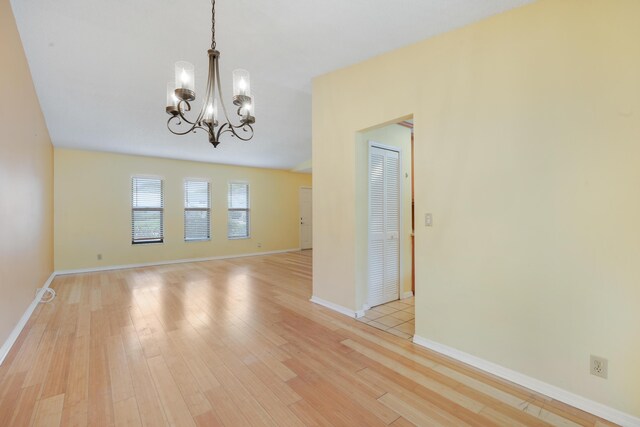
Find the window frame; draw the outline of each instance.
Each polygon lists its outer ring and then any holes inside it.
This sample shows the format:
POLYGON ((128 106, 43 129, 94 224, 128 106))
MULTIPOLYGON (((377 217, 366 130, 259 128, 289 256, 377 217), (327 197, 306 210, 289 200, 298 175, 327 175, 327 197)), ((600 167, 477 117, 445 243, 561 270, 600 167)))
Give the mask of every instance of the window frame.
POLYGON ((164 198, 164 177, 153 175, 132 175, 130 180, 131 186, 130 200, 131 210, 131 231, 130 235, 131 239, 131 245, 165 244, 165 240, 164 221, 165 217, 164 212, 165 203, 164 198), (156 180, 160 181, 160 193, 161 207, 158 208, 154 207, 134 207, 134 180, 141 179, 156 180), (160 212, 160 225, 161 237, 158 239, 154 239, 134 240, 134 216, 136 211, 143 212, 160 212))
POLYGON ((247 181, 229 181, 227 191, 227 240, 236 240, 251 239, 251 217, 250 210, 251 212, 250 194, 251 196, 250 183, 247 181), (247 223, 246 228, 246 236, 229 236, 229 212, 246 212, 247 223), (246 208, 234 208, 230 207, 230 196, 232 185, 246 185, 247 198, 246 202, 247 206, 246 208))
POLYGON ((211 180, 203 178, 185 178, 183 181, 183 234, 185 244, 186 243, 199 242, 212 241, 212 217, 211 213, 212 199, 212 189, 211 180), (203 212, 208 212, 208 238, 187 239, 187 224, 186 215, 188 211, 203 212), (189 208, 186 206, 187 186, 187 182, 199 182, 207 184, 207 194, 208 208, 189 208))

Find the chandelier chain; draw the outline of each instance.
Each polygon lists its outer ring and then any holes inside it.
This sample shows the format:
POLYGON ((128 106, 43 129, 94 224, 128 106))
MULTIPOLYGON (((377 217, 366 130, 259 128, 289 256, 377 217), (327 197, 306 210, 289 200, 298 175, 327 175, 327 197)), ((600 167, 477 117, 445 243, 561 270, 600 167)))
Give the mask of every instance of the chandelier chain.
POLYGON ((212 0, 212 34, 211 49, 215 51, 216 46, 215 35, 215 0, 212 0))

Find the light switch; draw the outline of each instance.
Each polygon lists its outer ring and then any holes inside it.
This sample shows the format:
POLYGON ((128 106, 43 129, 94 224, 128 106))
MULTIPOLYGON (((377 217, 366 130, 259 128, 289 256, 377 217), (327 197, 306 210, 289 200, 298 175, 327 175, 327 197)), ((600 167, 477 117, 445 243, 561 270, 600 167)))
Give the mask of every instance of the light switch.
POLYGON ((433 221, 432 214, 430 213, 426 213, 425 216, 425 226, 430 227, 433 225, 433 221))

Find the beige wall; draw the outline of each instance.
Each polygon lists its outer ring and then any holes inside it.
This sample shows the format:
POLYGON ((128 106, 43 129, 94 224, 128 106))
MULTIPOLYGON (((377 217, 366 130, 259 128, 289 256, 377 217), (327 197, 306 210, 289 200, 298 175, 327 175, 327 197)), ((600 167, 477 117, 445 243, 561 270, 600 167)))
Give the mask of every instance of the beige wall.
POLYGON ((175 160, 55 148, 55 267, 57 271, 155 262, 162 261, 232 255, 299 248, 299 187, 311 185, 311 175, 277 170, 239 167, 175 160), (155 175, 163 178, 165 207, 164 220, 165 240, 164 244, 131 245, 131 177, 135 175, 155 175), (185 178, 205 178, 211 180, 212 196, 212 240, 204 242, 185 242, 183 217, 184 201, 184 182, 185 178), (227 184, 235 179, 250 183, 251 239, 227 240, 227 184), (97 254, 102 254, 102 260, 97 259, 97 254))
POLYGON ((401 200, 400 261, 400 289, 402 294, 411 291, 411 197, 411 129, 395 124, 389 125, 364 131, 356 135, 356 227, 356 257, 358 264, 366 267, 357 269, 356 286, 356 306, 360 308, 367 302, 367 288, 368 230, 368 158, 370 141, 400 149, 401 173, 401 188, 402 196, 401 200))
POLYGON ((0 105, 0 348, 35 296, 35 288, 42 287, 53 270, 53 199, 53 151, 46 126, 33 85, 28 65, 8 0, 0 0, 0 57, 2 61, 0 68, 0 91, 2 98, 0 105))
POLYGON ((640 51, 640 3, 636 0, 541 0, 533 4, 316 79, 313 84, 314 296, 357 310, 357 277, 366 266, 357 258, 356 147, 359 131, 413 114, 415 127, 416 218, 433 213, 434 227, 416 227, 416 334, 490 361, 640 417, 640 285, 640 198, 637 191, 640 178, 640 51), (609 359, 609 377, 606 381, 588 374, 590 353, 609 359))

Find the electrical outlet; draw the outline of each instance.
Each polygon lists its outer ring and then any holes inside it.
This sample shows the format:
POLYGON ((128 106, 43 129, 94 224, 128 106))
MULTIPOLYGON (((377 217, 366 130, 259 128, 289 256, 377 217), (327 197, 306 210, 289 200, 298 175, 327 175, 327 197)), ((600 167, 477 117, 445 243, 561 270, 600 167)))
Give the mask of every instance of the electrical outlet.
POLYGON ((97 254, 97 260, 102 260, 102 254, 97 254))
POLYGON ((608 376, 608 360, 604 358, 592 355, 590 357, 590 374, 606 379, 608 376))
POLYGON ((262 247, 262 243, 257 243, 257 247, 260 248, 262 247))

